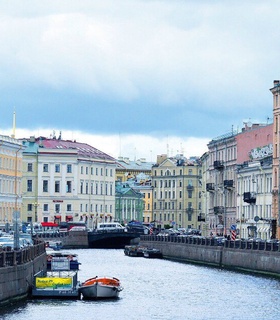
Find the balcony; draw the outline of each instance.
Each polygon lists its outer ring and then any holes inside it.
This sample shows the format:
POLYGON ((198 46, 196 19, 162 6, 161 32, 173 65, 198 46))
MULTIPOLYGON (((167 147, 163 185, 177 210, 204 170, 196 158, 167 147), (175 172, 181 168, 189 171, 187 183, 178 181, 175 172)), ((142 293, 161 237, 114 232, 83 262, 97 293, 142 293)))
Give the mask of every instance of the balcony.
POLYGON ((195 188, 191 185, 188 185, 187 188, 188 191, 191 191, 195 188))
POLYGON ((233 189, 233 180, 224 180, 224 187, 227 189, 233 189))
POLYGON ((214 161, 214 169, 221 170, 223 170, 224 166, 223 161, 221 160, 218 160, 214 161))
POLYGON ((200 213, 198 216, 198 222, 205 222, 205 214, 204 213, 200 213))
POLYGON ((212 209, 214 209, 214 214, 223 214, 224 212, 224 207, 222 206, 216 206, 212 209))
POLYGON ((215 191, 214 184, 215 183, 206 183, 206 191, 210 192, 214 192, 215 191))
POLYGON ((243 201, 250 204, 255 204, 256 202, 256 196, 255 192, 244 192, 243 197, 243 201))
POLYGON ((192 208, 186 208, 186 213, 188 214, 192 214, 194 211, 194 209, 192 208))

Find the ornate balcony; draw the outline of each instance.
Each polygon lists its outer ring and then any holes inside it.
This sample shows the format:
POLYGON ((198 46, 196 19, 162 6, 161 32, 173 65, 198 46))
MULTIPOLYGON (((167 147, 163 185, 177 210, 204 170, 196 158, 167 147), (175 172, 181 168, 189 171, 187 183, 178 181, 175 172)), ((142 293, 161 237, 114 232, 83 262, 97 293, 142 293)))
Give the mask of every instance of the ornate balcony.
POLYGON ((214 192, 215 191, 214 184, 215 183, 206 183, 206 191, 210 192, 214 192))
POLYGON ((233 189, 233 180, 224 180, 224 187, 227 189, 233 189))
POLYGON ((200 213, 198 216, 198 222, 205 222, 205 214, 204 213, 200 213))
POLYGON ((214 169, 221 170, 223 170, 224 166, 223 161, 221 160, 217 160, 215 161, 214 162, 214 166, 213 164, 214 168, 214 169))
POLYGON ((256 193, 254 192, 244 192, 243 197, 243 201, 250 204, 255 204, 256 202, 256 193))
POLYGON ((186 208, 186 213, 191 214, 195 211, 194 210, 193 208, 186 208))

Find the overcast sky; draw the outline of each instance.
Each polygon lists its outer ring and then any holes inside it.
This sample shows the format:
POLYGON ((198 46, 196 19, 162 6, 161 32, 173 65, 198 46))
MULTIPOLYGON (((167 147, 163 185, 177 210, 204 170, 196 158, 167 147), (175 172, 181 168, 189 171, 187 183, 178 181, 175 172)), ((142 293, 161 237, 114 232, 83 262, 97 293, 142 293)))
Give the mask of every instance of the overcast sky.
POLYGON ((154 160, 156 155, 167 152, 171 155, 182 152, 187 156, 200 155, 207 150, 206 144, 213 138, 235 129, 241 129, 244 121, 267 123, 268 118, 272 119, 272 95, 269 90, 273 85, 273 79, 280 79, 279 62, 280 43, 279 38, 280 31, 278 1, 238 0, 233 1, 221 0, 157 0, 67 0, 63 1, 1 0, 0 5, 0 114, 0 134, 10 134, 14 110, 17 121, 16 137, 35 135, 50 135, 55 130, 57 136, 61 129, 63 139, 74 139, 88 143, 115 157, 124 156, 154 160))

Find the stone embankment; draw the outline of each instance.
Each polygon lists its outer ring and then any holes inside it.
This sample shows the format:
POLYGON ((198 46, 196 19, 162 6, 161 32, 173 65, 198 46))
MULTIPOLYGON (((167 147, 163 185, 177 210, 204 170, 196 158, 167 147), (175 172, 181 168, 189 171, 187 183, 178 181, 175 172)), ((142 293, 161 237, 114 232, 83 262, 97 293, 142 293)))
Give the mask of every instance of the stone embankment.
POLYGON ((32 286, 34 274, 42 270, 46 271, 46 255, 44 242, 40 241, 35 241, 34 245, 25 248, 18 251, 6 250, 1 249, 0 254, 0 307, 19 300, 26 298, 28 295, 32 286))
POLYGON ((66 249, 70 248, 73 249, 77 249, 88 248, 88 232, 86 231, 68 231, 66 232, 58 232, 60 233, 46 232, 37 234, 37 239, 41 239, 45 241, 61 241, 63 248, 66 249))
POLYGON ((141 245, 155 248, 160 250, 165 258, 206 265, 214 266, 216 267, 271 276, 280 277, 280 272, 279 268, 280 262, 280 247, 277 243, 241 241, 225 241, 223 245, 219 245, 214 239, 183 237, 169 237, 150 235, 141 236, 140 243, 141 245))

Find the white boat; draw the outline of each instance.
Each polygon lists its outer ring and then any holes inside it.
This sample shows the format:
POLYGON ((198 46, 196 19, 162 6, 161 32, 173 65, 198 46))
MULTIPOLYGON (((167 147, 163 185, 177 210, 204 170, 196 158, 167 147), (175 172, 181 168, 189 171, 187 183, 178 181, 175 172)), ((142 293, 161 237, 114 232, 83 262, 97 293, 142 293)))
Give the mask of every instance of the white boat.
POLYGON ((81 284, 79 290, 83 297, 83 299, 93 299, 112 298, 116 298, 120 295, 119 294, 123 289, 122 287, 119 279, 112 277, 100 277, 96 276, 87 280, 81 284))

